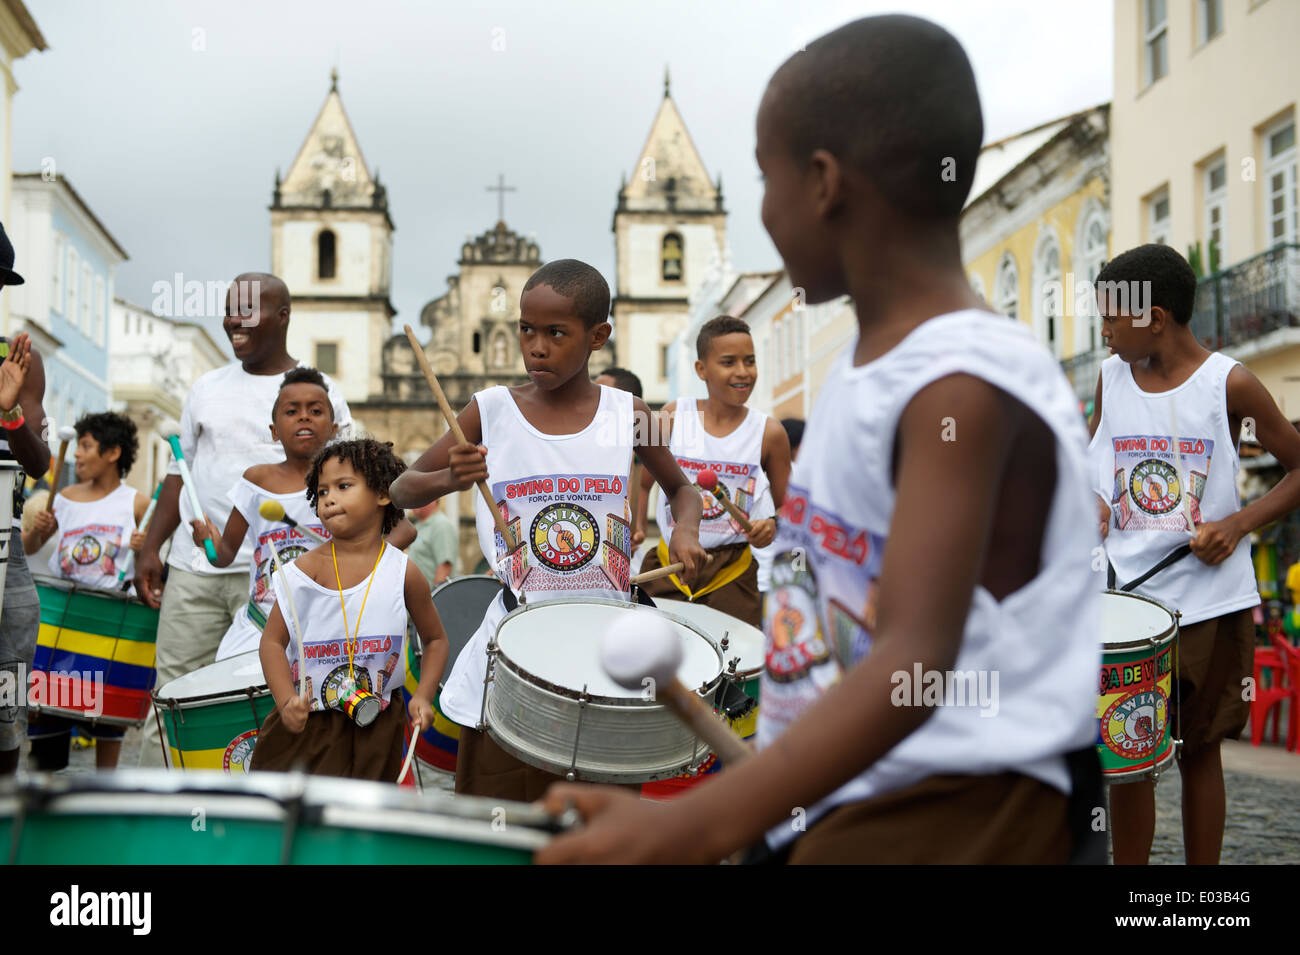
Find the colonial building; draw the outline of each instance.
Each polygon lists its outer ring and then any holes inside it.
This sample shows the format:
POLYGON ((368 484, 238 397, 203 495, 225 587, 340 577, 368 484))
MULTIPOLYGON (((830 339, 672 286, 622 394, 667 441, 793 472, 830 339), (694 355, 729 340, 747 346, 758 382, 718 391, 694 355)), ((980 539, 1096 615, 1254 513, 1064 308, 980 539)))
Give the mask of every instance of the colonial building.
POLYGON ((643 383, 645 400, 655 406, 672 399, 669 383, 671 342, 688 322, 690 291, 702 282, 711 265, 716 269, 726 250, 726 219, 720 175, 712 181, 673 99, 666 72, 662 102, 630 178, 625 173, 612 223, 615 241, 616 291, 612 307, 614 322, 614 361, 636 373, 643 383))
MULTIPOLYGON (((11 183, 12 127, 11 117, 13 98, 18 88, 13 72, 14 62, 34 50, 43 51, 48 48, 37 24, 21 0, 9 0, 0 6, 0 74, 3 78, 3 88, 0 92, 0 187, 3 191, 3 201, 0 207, 0 218, 8 229, 11 211, 10 194, 11 183)), ((12 335, 23 329, 11 329, 9 298, 9 293, 0 295, 0 334, 12 335)), ((15 270, 26 278, 25 251, 11 236, 16 252, 15 270)), ((50 164, 44 171, 51 176, 58 170, 50 164)))

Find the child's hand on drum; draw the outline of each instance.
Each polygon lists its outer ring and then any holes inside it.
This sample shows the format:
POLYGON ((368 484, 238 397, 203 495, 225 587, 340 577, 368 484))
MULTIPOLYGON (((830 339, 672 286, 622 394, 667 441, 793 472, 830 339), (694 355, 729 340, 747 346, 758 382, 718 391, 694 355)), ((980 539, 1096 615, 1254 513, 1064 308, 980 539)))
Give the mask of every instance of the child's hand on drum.
POLYGON ((421 733, 434 725, 434 712, 431 702, 413 694, 408 707, 408 713, 413 725, 418 724, 421 733))
POLYGON ((771 518, 751 521, 751 533, 747 535, 750 544, 754 547, 766 547, 774 541, 776 530, 776 520, 771 518))
POLYGON ((296 693, 278 706, 284 726, 292 733, 297 734, 301 733, 305 728, 309 712, 309 703, 296 693))
POLYGON ((679 525, 678 529, 673 533, 669 547, 669 563, 681 562, 685 567, 678 577, 688 586, 693 586, 699 573, 708 561, 708 554, 700 544, 697 536, 687 527, 679 525))
POLYGON ((463 491, 473 487, 476 481, 488 479, 486 460, 487 449, 482 445, 476 446, 466 443, 453 446, 448 453, 449 472, 457 488, 463 491))

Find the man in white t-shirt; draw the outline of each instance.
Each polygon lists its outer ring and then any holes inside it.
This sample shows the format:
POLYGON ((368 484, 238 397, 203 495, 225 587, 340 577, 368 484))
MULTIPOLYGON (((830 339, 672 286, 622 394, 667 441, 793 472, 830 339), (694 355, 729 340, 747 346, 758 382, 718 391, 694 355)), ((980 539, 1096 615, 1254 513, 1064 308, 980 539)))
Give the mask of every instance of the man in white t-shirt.
MULTIPOLYGON (((248 467, 283 459, 282 447, 271 437, 272 408, 284 373, 300 364, 285 348, 292 302, 286 285, 270 274, 246 273, 237 277, 228 294, 223 325, 237 360, 202 376, 195 382, 186 398, 180 424, 180 442, 204 513, 222 529, 232 507, 227 494, 248 467)), ((194 519, 188 493, 183 493, 178 465, 171 462, 136 570, 137 591, 152 606, 161 608, 157 640, 157 687, 214 661, 219 643, 239 608, 248 601, 247 576, 251 548, 246 540, 234 562, 222 568, 213 567, 193 542, 188 523, 194 519), (162 581, 161 545, 172 538, 165 592, 162 581)), ((140 765, 161 765, 163 756, 155 721, 145 722, 140 765)), ((351 436, 352 419, 342 393, 326 378, 341 440, 351 436)))

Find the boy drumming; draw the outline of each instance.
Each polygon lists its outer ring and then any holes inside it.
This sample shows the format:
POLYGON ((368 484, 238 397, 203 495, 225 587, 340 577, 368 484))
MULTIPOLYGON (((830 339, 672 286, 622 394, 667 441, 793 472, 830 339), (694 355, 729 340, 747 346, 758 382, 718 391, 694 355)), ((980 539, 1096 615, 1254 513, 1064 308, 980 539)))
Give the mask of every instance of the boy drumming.
POLYGON ((520 302, 519 342, 531 382, 512 388, 500 386, 477 393, 458 417, 468 442, 459 446, 450 432, 441 438, 393 485, 394 501, 408 508, 485 480, 514 540, 504 542, 482 498, 475 496, 478 533, 483 553, 507 586, 490 606, 481 625, 457 659, 439 700, 445 714, 461 725, 455 791, 522 800, 537 799, 558 777, 527 765, 505 752, 486 734, 474 729, 480 718, 489 639, 522 593, 531 604, 553 598, 588 596, 627 599, 631 538, 626 484, 634 448, 671 500, 678 525, 671 558, 687 565, 682 576, 690 582, 705 558, 698 541, 699 498, 664 446, 634 445, 635 415, 650 415, 644 403, 626 392, 594 384, 587 369, 591 353, 602 347, 610 334, 608 285, 593 267, 575 260, 558 260, 541 267, 526 283, 520 302))
POLYGON ((773 76, 758 111, 756 157, 766 179, 762 218, 795 285, 814 303, 850 294, 858 312, 859 335, 826 381, 810 418, 784 505, 765 623, 768 644, 756 755, 668 804, 644 804, 611 790, 555 786, 545 801, 554 810, 571 800, 589 821, 585 829, 550 842, 538 861, 715 861, 762 838, 793 862, 1063 862, 1084 832, 1101 792, 1095 752, 1098 596, 1088 562, 1097 535, 1087 523, 1092 511, 1077 404, 1056 362, 1024 326, 983 311, 962 267, 958 225, 984 132, 974 77, 962 47, 944 29, 916 17, 883 15, 852 22, 795 53, 773 76), (939 705, 907 680, 973 672, 1001 680, 988 705, 939 705), (880 587, 875 627, 863 626, 871 584, 880 587))
MULTIPOLYGON (((699 539, 710 555, 695 589, 673 576, 652 581, 644 587, 649 594, 700 603, 759 627, 763 615, 758 584, 758 567, 750 547, 764 547, 774 540, 776 525, 774 510, 783 501, 791 463, 788 437, 777 420, 746 407, 757 376, 753 342, 747 325, 742 319, 722 315, 705 323, 698 332, 696 374, 707 383, 707 399, 681 398, 664 406, 661 429, 667 432, 670 450, 685 473, 696 481, 705 469, 716 473, 718 489, 749 518, 752 530, 747 533, 712 492, 701 490, 703 509, 699 539)), ((664 500, 657 511, 661 538, 658 549, 649 552, 641 569, 645 572, 672 562, 666 559, 675 523, 664 500)), ((644 529, 644 510, 638 507, 637 524, 644 529)), ((645 492, 650 488, 648 476, 642 482, 645 492)))
MULTIPOLYGON (((1240 736, 1250 712, 1243 686, 1252 673, 1255 633, 1251 609, 1259 603, 1248 534, 1300 507, 1300 432, 1286 420, 1259 379, 1235 360, 1204 348, 1189 327, 1197 288, 1195 272, 1176 250, 1154 243, 1125 252, 1107 264, 1096 279, 1103 337, 1114 355, 1103 363, 1096 390, 1090 450, 1107 553, 1120 585, 1136 578, 1181 544, 1190 544, 1192 555, 1160 571, 1138 589, 1179 612, 1178 684, 1167 715, 1184 741, 1179 755, 1186 863, 1218 864, 1226 812, 1220 743, 1240 736), (1241 510, 1237 486, 1239 440, 1244 421, 1252 421, 1258 441, 1288 472, 1270 492, 1241 510), (1131 289, 1122 299, 1111 291, 1131 289)), ((1148 780, 1109 786, 1115 863, 1146 864, 1155 829, 1154 782, 1148 780)))

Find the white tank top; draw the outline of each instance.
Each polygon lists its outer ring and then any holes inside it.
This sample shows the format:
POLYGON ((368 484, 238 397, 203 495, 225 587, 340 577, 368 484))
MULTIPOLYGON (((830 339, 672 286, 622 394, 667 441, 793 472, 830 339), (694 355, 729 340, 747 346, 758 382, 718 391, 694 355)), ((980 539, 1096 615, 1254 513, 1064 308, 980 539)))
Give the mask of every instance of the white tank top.
POLYGON ((268 521, 259 514, 259 505, 266 499, 278 501, 289 517, 327 539, 331 536, 320 523, 303 490, 281 494, 273 493, 241 477, 229 493, 230 500, 248 524, 246 539, 252 542, 253 550, 249 568, 249 602, 236 613, 218 648, 216 661, 259 648, 262 629, 276 600, 269 581, 275 566, 269 549, 274 546, 281 563, 285 565, 316 546, 316 542, 285 523, 268 521))
MULTIPOLYGON (((286 567, 294 607, 302 625, 310 710, 338 709, 339 686, 349 672, 348 643, 353 642, 352 671, 357 685, 379 696, 383 708, 388 707, 388 695, 403 682, 407 617, 404 593, 407 558, 403 552, 386 544, 371 582, 369 577, 343 592, 349 639, 344 640, 344 621, 338 588, 322 586, 292 565, 286 567)), ((292 677, 297 687, 300 673, 295 626, 280 573, 273 576, 277 601, 291 636, 286 652, 292 677)))
POLYGON ((50 570, 58 576, 92 587, 104 589, 117 589, 120 564, 128 552, 131 534, 135 527, 134 515, 135 489, 124 483, 103 498, 90 502, 74 502, 61 493, 55 496, 53 512, 58 523, 56 548, 49 561, 50 570))
MULTIPOLYGON (((482 427, 482 442, 488 449, 489 488, 517 544, 509 553, 480 494, 475 496, 477 531, 484 556, 502 580, 531 604, 557 598, 587 596, 629 600, 631 530, 626 488, 634 444, 633 398, 629 393, 601 385, 600 404, 590 424, 579 432, 565 435, 543 434, 527 422, 507 387, 499 386, 475 394, 482 427)), ((483 622, 458 657, 439 699, 443 712, 462 725, 473 726, 479 721, 489 642, 507 611, 500 595, 490 605, 483 622)))
MULTIPOLYGON (((1025 773, 1068 793, 1071 786, 1063 755, 1095 741, 1100 589, 1090 561, 1098 539, 1086 475, 1085 436, 1076 401, 1058 365, 1024 325, 977 311, 964 311, 927 320, 885 356, 860 367, 851 366, 852 346, 841 356, 821 392, 808 423, 781 513, 771 591, 765 599, 766 664, 762 680, 757 744, 767 746, 870 650, 878 578, 896 499, 890 471, 898 419, 918 390, 956 372, 974 375, 1002 389, 1039 415, 1055 435, 1057 481, 1043 540, 1040 573, 1000 603, 982 587, 975 588, 952 675, 904 674, 892 684, 905 703, 926 702, 925 687, 943 687, 953 705, 937 705, 929 719, 878 761, 806 813, 808 824, 833 806, 879 796, 938 774, 1025 773)), ((768 841, 778 846, 798 834, 789 823, 771 830, 768 841)), ((935 520, 942 520, 942 504, 936 504, 935 520)))
MULTIPOLYGON (((763 436, 767 416, 750 408, 739 426, 726 436, 715 437, 704 430, 695 398, 683 397, 677 400, 669 446, 688 481, 695 482, 701 471, 712 468, 716 473, 727 497, 752 520, 771 517, 774 512, 768 491, 768 479, 761 465, 763 436)), ((701 491, 703 511, 699 533, 700 544, 706 549, 746 541, 746 535, 713 494, 701 491)), ((666 543, 670 541, 675 524, 667 495, 660 493, 657 514, 658 525, 666 543)))
MULTIPOLYGON (((1102 419, 1090 445, 1090 462, 1094 466, 1097 491, 1111 504, 1112 518, 1105 546, 1119 586, 1138 577, 1171 551, 1192 539, 1189 517, 1197 525, 1224 519, 1241 508, 1237 486, 1238 450, 1230 431, 1226 402, 1226 380, 1237 361, 1215 352, 1180 386, 1167 392, 1149 393, 1138 388, 1129 366, 1117 355, 1102 363, 1102 419)), ((1181 612, 1184 626, 1260 603, 1248 536, 1243 537, 1233 554, 1213 568, 1191 555, 1160 572, 1136 589, 1181 612)))

